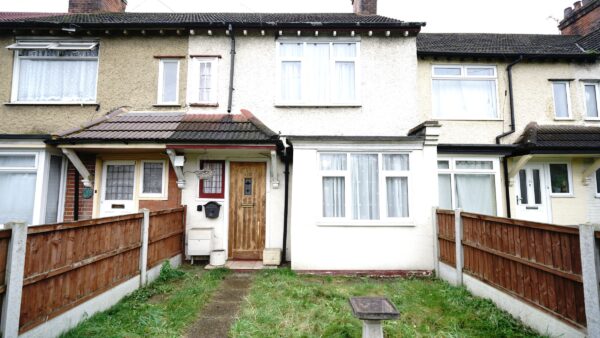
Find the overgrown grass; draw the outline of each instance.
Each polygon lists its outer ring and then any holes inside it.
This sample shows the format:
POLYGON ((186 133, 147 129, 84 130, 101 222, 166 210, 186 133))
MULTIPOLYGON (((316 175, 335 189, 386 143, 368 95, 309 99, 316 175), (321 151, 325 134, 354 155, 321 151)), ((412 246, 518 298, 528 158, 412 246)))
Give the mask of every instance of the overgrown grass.
POLYGON ((62 337, 158 337, 179 337, 187 326, 197 318, 199 311, 227 273, 227 270, 213 270, 200 273, 198 267, 190 267, 183 269, 174 269, 166 261, 161 270, 159 278, 147 286, 136 291, 105 312, 98 313, 80 324, 72 330, 62 335, 62 337))
POLYGON ((257 277, 241 312, 240 317, 232 327, 230 333, 234 337, 360 337, 362 323, 352 316, 348 300, 352 296, 383 295, 389 297, 401 313, 399 321, 386 321, 384 327, 385 337, 419 337, 426 336, 459 337, 530 337, 538 336, 535 332, 525 327, 507 313, 500 310, 490 301, 475 297, 462 288, 457 288, 437 279, 359 278, 297 275, 289 270, 271 270, 261 272, 257 277))

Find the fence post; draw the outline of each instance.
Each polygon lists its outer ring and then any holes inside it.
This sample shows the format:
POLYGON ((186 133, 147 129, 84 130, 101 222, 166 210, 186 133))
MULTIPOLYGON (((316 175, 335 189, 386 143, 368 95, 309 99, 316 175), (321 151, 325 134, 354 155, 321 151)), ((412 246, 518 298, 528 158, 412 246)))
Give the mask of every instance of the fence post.
POLYGON ((140 210, 143 214, 143 219, 141 229, 141 237, 140 260, 140 285, 141 287, 145 285, 147 281, 147 261, 148 255, 149 233, 149 227, 150 213, 149 209, 144 208, 140 210))
POLYGON ((6 224, 12 228, 11 237, 7 254, 7 262, 5 278, 6 289, 2 306, 1 326, 2 336, 10 338, 18 336, 19 328, 21 303, 24 274, 25 256, 26 252, 27 224, 23 222, 15 222, 6 224))
POLYGON ((456 282, 458 286, 463 285, 463 259, 462 236, 462 232, 463 234, 462 228, 461 209, 455 209, 455 236, 456 268, 456 282))
POLYGON ((600 292, 599 288, 600 276, 600 257, 598 245, 596 244, 595 233, 598 227, 591 224, 581 224, 579 228, 580 245, 582 269, 582 275, 584 291, 585 307, 587 327, 587 335, 590 337, 600 337, 600 292))
POLYGON ((432 213, 433 235, 433 243, 434 265, 434 270, 437 277, 441 276, 440 275, 439 266, 439 242, 438 238, 439 230, 439 226, 437 216, 437 207, 433 206, 435 207, 432 207, 432 213))

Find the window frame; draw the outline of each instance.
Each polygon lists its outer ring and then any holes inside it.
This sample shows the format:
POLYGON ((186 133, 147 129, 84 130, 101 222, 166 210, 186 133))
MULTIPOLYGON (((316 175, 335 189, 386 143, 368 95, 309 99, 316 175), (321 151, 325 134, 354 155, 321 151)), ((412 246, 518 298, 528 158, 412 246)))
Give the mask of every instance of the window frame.
POLYGON ((361 38, 332 38, 298 37, 280 37, 275 41, 276 45, 276 81, 275 106, 284 107, 360 107, 362 104, 360 89, 361 77, 361 71, 360 67, 361 63, 361 38), (330 73, 335 70, 335 62, 354 62, 354 90, 355 96, 354 100, 344 102, 342 101, 336 102, 332 97, 333 89, 335 86, 335 78, 330 75, 328 89, 328 96, 326 100, 321 102, 317 101, 312 102, 302 98, 302 94, 307 86, 307 82, 304 80, 307 70, 302 65, 304 61, 304 54, 301 58, 294 57, 286 58, 282 58, 280 54, 280 45, 283 43, 301 43, 304 45, 312 43, 329 44, 329 69, 330 73), (286 101, 281 97, 282 81, 281 63, 286 61, 295 61, 301 63, 301 80, 300 86, 301 90, 301 99, 298 101, 286 101), (333 54, 333 44, 338 43, 351 43, 355 44, 356 50, 356 56, 352 58, 335 58, 333 54))
POLYGON ((155 200, 158 198, 166 198, 168 189, 168 168, 166 160, 141 160, 140 162, 139 177, 140 179, 138 197, 141 199, 148 199, 155 200), (162 171, 162 189, 160 193, 144 193, 144 174, 145 176, 144 167, 144 163, 162 163, 163 166, 162 171))
POLYGON ((191 56, 189 64, 187 95, 187 101, 188 105, 196 105, 217 106, 219 100, 218 81, 219 57, 215 56, 191 56), (199 88, 200 76, 200 63, 211 63, 211 90, 213 93, 213 100, 203 101, 200 100, 199 88))
POLYGON ((563 197, 574 197, 573 175, 571 161, 565 160, 549 160, 545 165, 547 176, 546 178, 548 183, 549 191, 549 196, 558 198, 563 197), (552 164, 565 164, 567 167, 567 172, 569 188, 569 192, 565 193, 556 193, 552 191, 551 169, 550 166, 552 164))
POLYGON ((410 226, 414 225, 413 220, 414 211, 413 205, 410 201, 410 196, 414 193, 412 173, 413 153, 410 151, 368 151, 329 150, 325 151, 318 151, 317 156, 317 173, 319 188, 319 208, 318 225, 325 226, 401 226, 406 225, 410 226), (351 155, 376 155, 378 156, 379 219, 353 219, 351 176, 351 155), (344 177, 345 205, 344 204, 345 217, 323 217, 323 177, 344 177), (387 207, 387 188, 386 177, 407 177, 408 200, 407 202, 408 210, 408 217, 389 217, 387 207), (321 170, 321 154, 346 154, 346 170, 321 170), (408 170, 402 171, 383 170, 383 155, 408 155, 408 170))
MULTIPOLYGON (((438 156, 436 163, 437 173, 438 175, 442 174, 450 175, 451 189, 451 198, 452 210, 457 209, 455 176, 456 174, 479 175, 494 175, 496 210, 496 216, 500 216, 502 213, 502 193, 503 189, 500 180, 500 162, 498 157, 478 157, 456 156, 438 156), (492 162, 492 169, 460 169, 456 168, 456 161, 477 161, 481 162, 488 161, 492 162), (450 167, 446 169, 441 169, 437 167, 437 161, 448 161, 450 167)), ((438 200, 435 204, 439 204, 439 195, 438 200)), ((438 188, 438 195, 439 193, 439 186, 438 188)))
POLYGON ((12 104, 37 105, 85 105, 96 104, 98 99, 98 83, 100 63, 100 48, 98 41, 72 41, 63 39, 61 40, 19 40, 13 44, 6 47, 10 50, 13 50, 13 57, 12 80, 10 102, 12 104), (65 60, 59 56, 37 57, 19 56, 19 50, 35 49, 64 50, 91 50, 98 47, 98 55, 93 57, 71 57, 67 60, 96 60, 95 88, 93 100, 87 101, 82 100, 74 101, 22 101, 18 100, 18 92, 20 80, 20 64, 22 59, 37 59, 42 58, 50 60, 65 60), (88 43, 91 47, 89 48, 68 48, 60 47, 61 43, 81 43, 79 44, 88 43), (29 48, 19 48, 22 43, 30 44, 29 48), (39 43, 39 48, 34 45, 39 43))
POLYGON ((583 111, 584 120, 589 120, 596 121, 600 120, 600 81, 598 82, 585 81, 582 83, 582 87, 583 91, 582 90, 583 101, 584 113, 583 111), (594 117, 591 117, 587 115, 588 111, 587 101, 585 95, 585 90, 586 86, 592 86, 595 88, 596 96, 596 105, 598 113, 598 116, 594 117))
POLYGON ((159 67, 157 95, 156 105, 179 105, 180 77, 180 71, 181 63, 179 59, 173 58, 159 58, 159 67), (164 63, 176 63, 177 65, 176 75, 175 100, 173 101, 162 101, 163 96, 164 92, 164 63))
POLYGON ((554 80, 550 81, 551 85, 551 89, 553 102, 554 116, 554 120, 573 120, 572 107, 570 89, 570 81, 558 80, 554 80), (565 88, 567 100, 567 117, 558 117, 557 115, 556 104, 556 97, 554 91, 554 85, 560 83, 565 84, 565 88))
POLYGON ((226 171, 226 160, 210 160, 199 160, 199 169, 202 169, 204 163, 222 163, 221 176, 221 192, 212 194, 213 193, 205 193, 203 190, 203 184, 204 180, 199 178, 198 183, 198 199, 224 199, 225 197, 226 171))
POLYGON ((433 64, 431 67, 431 116, 439 120, 450 120, 483 121, 497 121, 502 120, 500 112, 500 99, 499 94, 497 65, 492 65, 454 64, 433 64), (437 116, 433 110, 433 103, 435 99, 433 91, 433 84, 435 80, 450 80, 448 79, 475 81, 486 81, 493 80, 495 88, 495 117, 479 117, 475 118, 462 116, 450 117, 445 117, 437 116), (482 69, 489 68, 493 69, 494 73, 492 76, 485 76, 467 75, 467 69, 482 69), (458 75, 435 75, 435 70, 439 68, 460 68, 462 74, 458 75))

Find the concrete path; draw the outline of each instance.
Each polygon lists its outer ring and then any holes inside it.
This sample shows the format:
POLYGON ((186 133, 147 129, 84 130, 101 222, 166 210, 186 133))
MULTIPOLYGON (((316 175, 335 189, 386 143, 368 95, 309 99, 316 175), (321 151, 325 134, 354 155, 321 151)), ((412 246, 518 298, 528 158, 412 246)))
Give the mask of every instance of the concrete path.
POLYGON ((253 279, 253 275, 248 273, 230 273, 225 279, 206 305, 201 311, 198 319, 188 330, 186 337, 193 338, 214 338, 227 337, 230 327, 237 318, 237 314, 246 295, 247 295, 253 279))

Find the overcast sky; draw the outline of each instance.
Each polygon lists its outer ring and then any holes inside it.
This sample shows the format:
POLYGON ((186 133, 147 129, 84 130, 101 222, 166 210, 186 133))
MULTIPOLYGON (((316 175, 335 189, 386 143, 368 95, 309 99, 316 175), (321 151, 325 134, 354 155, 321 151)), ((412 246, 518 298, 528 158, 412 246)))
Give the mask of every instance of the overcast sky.
MULTIPOLYGON (((379 0, 378 14, 408 21, 424 21, 428 23, 423 32, 489 32, 512 33, 535 33, 554 34, 558 33, 557 20, 562 19, 564 8, 572 4, 575 0, 504 0, 496 1, 474 0, 379 0)), ((127 11, 146 12, 352 12, 351 0, 128 0, 127 11)), ((67 10, 69 0, 0 0, 0 11, 40 11, 63 12, 67 10)))

